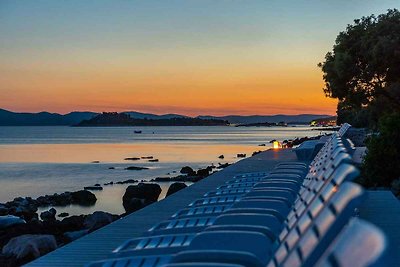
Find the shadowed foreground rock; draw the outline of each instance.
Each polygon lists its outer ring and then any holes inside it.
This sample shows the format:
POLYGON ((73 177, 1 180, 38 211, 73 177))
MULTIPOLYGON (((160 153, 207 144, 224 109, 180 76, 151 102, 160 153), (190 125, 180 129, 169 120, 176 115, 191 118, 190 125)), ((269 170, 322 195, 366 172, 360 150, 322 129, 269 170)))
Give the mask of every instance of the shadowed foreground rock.
POLYGON ((98 229, 112 222, 116 219, 118 219, 118 217, 116 217, 109 213, 100 211, 97 211, 92 214, 87 216, 84 221, 84 227, 90 231, 90 232, 98 229))
POLYGON ((4 228, 0 229, 0 266, 18 266, 26 263, 36 258, 37 252, 37 247, 41 255, 48 252, 49 246, 43 245, 43 236, 51 236, 55 241, 58 248, 87 234, 100 228, 121 217, 118 215, 114 215, 104 212, 96 212, 89 215, 70 216, 60 221, 52 217, 45 221, 33 220, 18 224, 11 224, 4 228), (27 256, 23 256, 21 251, 28 251, 27 256), (25 241, 26 246, 23 246, 25 241))
POLYGON ((166 197, 168 197, 168 196, 173 194, 187 187, 188 186, 184 183, 177 182, 172 184, 171 184, 166 194, 166 197))
POLYGON ((2 254, 13 257, 18 264, 22 264, 37 258, 52 251, 57 248, 56 238, 52 235, 22 235, 12 239, 4 246, 2 250, 2 254))
POLYGON ((0 230, 15 225, 21 224, 25 224, 25 220, 22 219, 16 216, 11 215, 8 215, 4 216, 0 216, 0 230))
POLYGON ((69 232, 65 232, 64 235, 64 236, 68 242, 70 242, 80 238, 81 237, 89 233, 89 230, 85 229, 83 230, 73 231, 69 232))
POLYGON ((56 219, 55 217, 56 213, 56 209, 52 208, 47 211, 45 211, 40 214, 40 218, 44 221, 54 220, 56 219))
POLYGON ((139 209, 158 200, 158 198, 161 192, 161 188, 158 184, 148 183, 150 184, 140 183, 138 185, 134 185, 128 186, 125 193, 123 197, 123 205, 126 212, 129 213, 139 209))
POLYGON ((132 199, 125 201, 123 204, 125 210, 128 214, 141 209, 142 208, 146 205, 143 199, 133 198, 132 199))

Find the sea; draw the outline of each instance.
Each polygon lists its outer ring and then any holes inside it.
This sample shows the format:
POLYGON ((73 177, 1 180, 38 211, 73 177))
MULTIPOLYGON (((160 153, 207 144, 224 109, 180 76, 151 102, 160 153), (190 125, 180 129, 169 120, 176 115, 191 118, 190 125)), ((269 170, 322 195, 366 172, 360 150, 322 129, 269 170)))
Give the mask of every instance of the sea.
MULTIPOLYGON (((89 186, 132 179, 149 181, 156 177, 172 177, 178 175, 182 166, 191 166, 194 170, 212 165, 238 162, 237 153, 243 153, 250 157, 253 152, 272 148, 271 140, 282 141, 298 137, 313 136, 324 133, 305 126, 295 125, 287 127, 274 127, 190 126, 140 127, 102 127, 34 126, 0 127, 0 203, 9 201, 17 197, 29 196, 35 198, 42 195, 81 190, 85 186, 89 186), (160 161, 151 163, 147 158, 131 162, 124 159, 129 157, 150 157, 160 161), (128 166, 146 167, 146 170, 125 170, 128 166), (224 159, 220 159, 219 155, 224 155, 224 159)), ((118 214, 123 214, 122 197, 128 184, 119 185, 103 186, 103 191, 93 191, 98 200, 94 206, 84 207, 73 205, 65 207, 56 207, 58 213, 67 212, 72 215, 89 214, 97 210, 118 214)), ((170 183, 162 181, 160 199, 164 198, 170 183)))

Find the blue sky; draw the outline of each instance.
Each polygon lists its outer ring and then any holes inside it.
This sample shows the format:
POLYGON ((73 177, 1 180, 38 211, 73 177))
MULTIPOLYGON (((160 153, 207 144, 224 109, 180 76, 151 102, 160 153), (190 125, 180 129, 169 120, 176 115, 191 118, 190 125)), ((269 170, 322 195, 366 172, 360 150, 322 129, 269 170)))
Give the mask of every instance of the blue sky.
POLYGON ((0 106, 14 110, 37 111, 45 109, 62 112, 75 109, 114 110, 139 109, 143 111, 161 112, 212 113, 224 114, 237 113, 263 113, 334 112, 335 102, 324 99, 322 92, 322 76, 316 65, 331 48, 337 34, 356 18, 366 15, 383 13, 390 8, 399 7, 400 1, 243 1, 237 0, 167 1, 13 1, 1 0, 0 5, 0 77, 0 106), (283 96, 294 95, 298 87, 304 95, 289 98, 283 96), (320 110, 315 107, 316 103, 321 103, 320 110))

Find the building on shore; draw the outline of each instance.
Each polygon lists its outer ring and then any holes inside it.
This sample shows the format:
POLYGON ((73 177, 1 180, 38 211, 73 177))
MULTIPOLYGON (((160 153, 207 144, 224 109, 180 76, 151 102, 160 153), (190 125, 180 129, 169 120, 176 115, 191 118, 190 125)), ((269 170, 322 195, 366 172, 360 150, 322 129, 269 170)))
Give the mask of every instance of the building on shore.
POLYGON ((324 127, 333 126, 337 126, 337 116, 331 116, 333 117, 329 117, 318 119, 316 119, 310 122, 310 126, 314 127, 324 127))

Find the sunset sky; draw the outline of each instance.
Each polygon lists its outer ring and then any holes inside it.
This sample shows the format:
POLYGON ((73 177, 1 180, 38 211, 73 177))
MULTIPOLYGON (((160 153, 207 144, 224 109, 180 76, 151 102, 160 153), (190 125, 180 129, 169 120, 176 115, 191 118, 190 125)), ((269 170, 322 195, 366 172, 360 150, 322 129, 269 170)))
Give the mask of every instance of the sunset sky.
POLYGON ((335 114, 336 101, 324 97, 323 90, 322 74, 317 65, 331 49, 337 34, 356 18, 366 15, 383 13, 390 8, 400 8, 399 0, 390 0, 282 1, 231 0, 131 1, 30 1, 0 0, 0 107, 14 111, 34 112, 43 111, 66 113, 74 110, 107 111, 125 111, 132 110, 156 113, 179 113, 188 115, 269 114, 283 113, 288 114, 308 113, 335 114))

